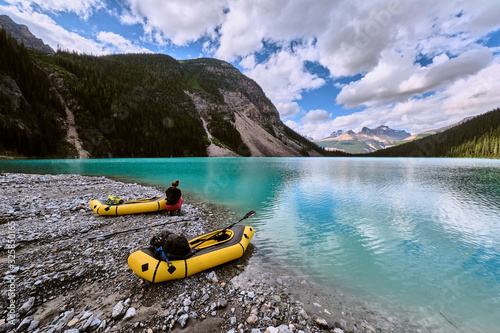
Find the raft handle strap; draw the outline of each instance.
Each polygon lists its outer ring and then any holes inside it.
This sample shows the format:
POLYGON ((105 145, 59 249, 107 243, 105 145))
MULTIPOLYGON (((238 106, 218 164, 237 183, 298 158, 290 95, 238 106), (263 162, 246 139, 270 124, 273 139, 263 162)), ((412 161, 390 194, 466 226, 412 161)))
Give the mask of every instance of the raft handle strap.
POLYGON ((171 264, 164 252, 162 247, 160 247, 156 249, 156 252, 159 252, 165 260, 166 261, 169 268, 168 267, 168 271, 171 275, 176 269, 176 267, 171 264))

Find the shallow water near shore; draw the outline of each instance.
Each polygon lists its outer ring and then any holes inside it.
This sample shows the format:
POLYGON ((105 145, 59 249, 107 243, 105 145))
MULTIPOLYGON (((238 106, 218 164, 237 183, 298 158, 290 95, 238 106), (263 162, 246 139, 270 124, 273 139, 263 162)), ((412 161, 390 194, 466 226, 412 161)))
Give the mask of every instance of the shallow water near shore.
POLYGON ((398 308, 417 327, 434 331, 449 331, 489 332, 498 330, 500 314, 500 161, 468 159, 376 159, 354 158, 175 158, 169 159, 27 160, 0 160, 0 171, 9 172, 98 175, 166 188, 172 180, 179 179, 181 189, 209 202, 228 206, 240 216, 253 209, 259 213, 249 221, 257 229, 253 241, 255 255, 272 260, 294 270, 305 279, 312 279, 329 288, 379 304, 386 304, 389 309, 398 308))

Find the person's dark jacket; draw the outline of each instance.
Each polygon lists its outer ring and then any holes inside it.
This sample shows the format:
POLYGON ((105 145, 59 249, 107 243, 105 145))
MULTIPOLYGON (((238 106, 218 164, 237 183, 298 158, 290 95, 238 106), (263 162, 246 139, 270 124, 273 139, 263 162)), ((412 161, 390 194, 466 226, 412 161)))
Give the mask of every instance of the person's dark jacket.
POLYGON ((169 205, 174 205, 178 203, 181 197, 181 190, 176 187, 172 186, 166 190, 166 196, 167 200, 166 204, 169 205))

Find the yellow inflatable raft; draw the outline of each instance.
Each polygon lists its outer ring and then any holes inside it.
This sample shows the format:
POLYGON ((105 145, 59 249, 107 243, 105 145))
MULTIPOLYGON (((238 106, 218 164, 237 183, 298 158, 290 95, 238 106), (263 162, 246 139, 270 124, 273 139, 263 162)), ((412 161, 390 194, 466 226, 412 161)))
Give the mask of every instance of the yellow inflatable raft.
POLYGON ((223 229, 212 232, 190 240, 189 243, 193 253, 185 259, 179 260, 169 260, 169 263, 161 259, 150 249, 144 249, 136 251, 129 256, 127 261, 130 268, 139 276, 151 282, 155 283, 164 281, 184 278, 202 271, 242 257, 247 248, 250 241, 254 235, 254 231, 253 227, 240 225, 236 225, 227 229, 222 233, 223 229))
POLYGON ((158 196, 158 197, 142 199, 131 201, 126 201, 121 204, 117 204, 109 205, 98 200, 97 199, 93 200, 89 203, 93 211, 100 215, 123 215, 139 213, 154 212, 158 211, 165 210, 166 201, 165 197, 158 196))

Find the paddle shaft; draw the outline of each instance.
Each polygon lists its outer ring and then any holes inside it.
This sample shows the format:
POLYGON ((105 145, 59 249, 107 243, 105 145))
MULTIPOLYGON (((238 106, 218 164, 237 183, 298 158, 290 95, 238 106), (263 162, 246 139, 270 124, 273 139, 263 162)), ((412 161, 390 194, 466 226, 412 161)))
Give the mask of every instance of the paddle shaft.
POLYGON ((220 234, 224 232, 243 220, 256 214, 256 212, 254 211, 249 211, 244 217, 227 227, 221 230, 212 236, 204 240, 192 247, 192 249, 196 249, 195 248, 209 240, 214 239, 220 234))

